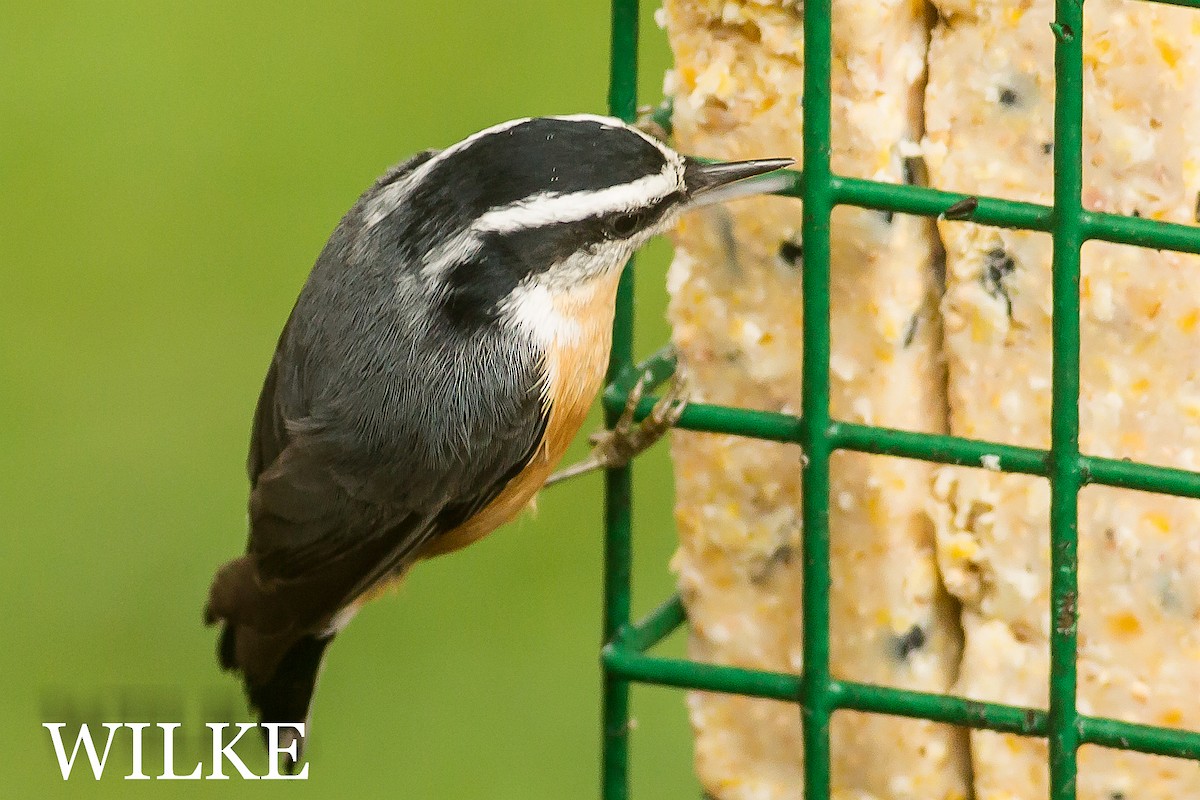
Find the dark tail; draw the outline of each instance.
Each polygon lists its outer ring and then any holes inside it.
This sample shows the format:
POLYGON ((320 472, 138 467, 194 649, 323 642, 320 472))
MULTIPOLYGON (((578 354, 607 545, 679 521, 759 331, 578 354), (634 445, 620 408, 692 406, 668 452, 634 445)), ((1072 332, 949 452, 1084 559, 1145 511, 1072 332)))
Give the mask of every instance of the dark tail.
MULTIPOLYGON (((242 672, 244 686, 250 705, 257 712, 260 723, 277 723, 283 725, 305 723, 306 733, 310 706, 315 690, 325 650, 332 638, 305 635, 293 644, 283 653, 273 674, 264 680, 256 680, 245 672, 236 659, 238 639, 255 638, 258 634, 252 629, 227 624, 222 632, 219 647, 219 660, 224 669, 242 672)), ((279 746, 287 749, 294 739, 297 743, 297 761, 302 755, 305 742, 295 728, 281 728, 279 746)), ((286 766, 290 773, 295 767, 295 762, 285 756, 286 766)), ((264 727, 262 731, 265 740, 268 733, 264 727)))
MULTIPOLYGON (((238 559, 224 566, 214 579, 205 613, 206 622, 210 624, 224 622, 217 649, 218 662, 223 669, 241 673, 247 697, 260 722, 286 725, 306 723, 325 651, 332 637, 297 632, 275 635, 234 621, 238 604, 236 600, 258 589, 246 559, 238 559)), ((296 729, 281 728, 279 747, 286 748, 296 740, 297 761, 302 754, 305 742, 296 729)), ((285 756, 285 766, 291 772, 295 767, 295 762, 285 756)), ((268 732, 264 727, 262 731, 265 740, 268 732)))

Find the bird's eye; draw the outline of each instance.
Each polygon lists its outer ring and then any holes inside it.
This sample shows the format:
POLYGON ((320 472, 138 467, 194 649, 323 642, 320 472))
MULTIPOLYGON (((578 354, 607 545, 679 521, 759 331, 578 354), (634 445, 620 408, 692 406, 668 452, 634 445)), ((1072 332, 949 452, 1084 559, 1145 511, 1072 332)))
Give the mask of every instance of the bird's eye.
POLYGON ((624 213, 611 218, 608 222, 606 228, 611 238, 624 238, 634 233, 639 227, 642 221, 642 215, 637 213, 624 213))

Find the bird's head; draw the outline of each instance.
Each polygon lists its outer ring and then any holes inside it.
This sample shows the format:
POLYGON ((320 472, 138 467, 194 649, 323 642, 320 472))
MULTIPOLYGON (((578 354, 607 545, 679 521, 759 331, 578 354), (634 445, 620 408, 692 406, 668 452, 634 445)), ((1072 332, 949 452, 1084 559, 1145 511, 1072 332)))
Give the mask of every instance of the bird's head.
MULTIPOLYGON (((403 236, 418 245, 411 251, 426 278, 436 286, 452 313, 468 319, 493 319, 521 293, 566 291, 616 273, 637 247, 670 227, 682 211, 728 198, 732 183, 785 167, 791 158, 708 164, 685 156, 641 131, 614 118, 582 115, 520 119, 488 128, 432 156, 395 184, 389 205, 407 228, 403 236)), ((379 203, 387 197, 388 186, 382 187, 379 203)))

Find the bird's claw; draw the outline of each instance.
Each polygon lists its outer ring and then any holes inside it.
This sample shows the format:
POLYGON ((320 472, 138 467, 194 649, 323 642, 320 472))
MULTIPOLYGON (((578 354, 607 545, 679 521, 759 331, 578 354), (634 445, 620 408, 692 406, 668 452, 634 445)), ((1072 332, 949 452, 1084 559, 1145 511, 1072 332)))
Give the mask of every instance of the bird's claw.
POLYGON ((661 439, 680 418, 687 405, 687 391, 685 383, 681 378, 674 379, 667 390, 658 400, 644 420, 639 424, 634 421, 637 408, 644 394, 647 379, 644 375, 631 390, 622 414, 611 431, 601 431, 594 435, 595 452, 604 467, 619 467, 627 465, 632 459, 661 439))
POLYGON ((685 380, 677 375, 640 424, 635 422, 636 410, 642 399, 650 379, 650 375, 643 375, 631 389, 622 413, 611 430, 598 431, 589 438, 593 446, 591 453, 583 461, 554 473, 546 482, 547 486, 594 470, 626 466, 637 456, 658 441, 677 423, 687 406, 688 389, 685 380))

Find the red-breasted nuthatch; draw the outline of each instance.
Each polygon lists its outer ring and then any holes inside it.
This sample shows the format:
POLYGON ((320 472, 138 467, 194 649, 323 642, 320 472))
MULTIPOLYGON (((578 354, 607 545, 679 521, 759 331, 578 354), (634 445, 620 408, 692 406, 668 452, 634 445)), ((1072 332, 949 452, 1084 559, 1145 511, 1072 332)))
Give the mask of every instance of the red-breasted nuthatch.
POLYGON ((637 247, 669 227, 683 210, 727 198, 731 183, 789 165, 789 159, 702 164, 615 118, 581 116, 518 119, 484 130, 442 151, 425 151, 389 171, 362 195, 338 225, 318 258, 282 332, 255 411, 248 464, 251 485, 248 552, 219 569, 210 588, 205 619, 225 624, 218 647, 221 667, 242 672, 250 703, 264 722, 305 722, 324 649, 365 601, 399 578, 417 561, 468 545, 514 518, 545 482, 581 425, 605 377, 618 281, 622 266, 637 247))

